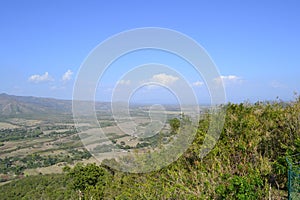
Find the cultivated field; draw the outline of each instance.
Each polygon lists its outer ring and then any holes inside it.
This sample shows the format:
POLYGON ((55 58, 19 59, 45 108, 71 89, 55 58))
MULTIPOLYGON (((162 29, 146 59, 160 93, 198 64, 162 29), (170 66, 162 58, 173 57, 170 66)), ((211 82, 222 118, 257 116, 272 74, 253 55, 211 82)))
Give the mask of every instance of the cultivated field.
POLYGON ((151 110, 152 114, 166 116, 163 122, 155 121, 152 120, 147 107, 133 108, 130 112, 132 118, 114 120, 109 111, 101 112, 98 116, 100 127, 91 126, 88 122, 84 122, 78 125, 84 127, 84 131, 78 133, 70 114, 63 120, 59 120, 62 116, 34 118, 35 116, 23 118, 22 117, 4 118, 0 119, 0 182, 6 182, 27 175, 61 173, 63 167, 67 165, 72 166, 79 162, 87 163, 100 162, 104 159, 111 159, 111 152, 117 151, 126 153, 135 149, 155 149, 162 138, 170 137, 170 128, 168 120, 180 115, 179 111, 173 110, 164 111, 158 110, 151 110), (96 160, 93 156, 97 156, 96 160))

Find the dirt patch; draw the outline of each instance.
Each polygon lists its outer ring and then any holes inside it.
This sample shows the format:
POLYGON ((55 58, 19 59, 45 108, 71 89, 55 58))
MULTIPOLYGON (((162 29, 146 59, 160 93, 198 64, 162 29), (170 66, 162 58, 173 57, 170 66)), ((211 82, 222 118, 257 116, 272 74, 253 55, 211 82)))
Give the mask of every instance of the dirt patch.
POLYGON ((0 122, 0 129, 10 129, 19 128, 20 126, 8 123, 4 122, 0 122))

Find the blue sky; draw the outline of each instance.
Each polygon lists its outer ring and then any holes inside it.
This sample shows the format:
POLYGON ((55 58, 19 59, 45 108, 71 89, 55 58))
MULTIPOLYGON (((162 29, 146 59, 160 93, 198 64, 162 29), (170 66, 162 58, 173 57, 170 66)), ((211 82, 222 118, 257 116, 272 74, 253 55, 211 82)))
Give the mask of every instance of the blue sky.
MULTIPOLYGON (((131 29, 145 27, 160 27, 172 29, 183 33, 194 39, 205 48, 217 66, 225 85, 227 100, 233 102, 265 100, 274 100, 277 96, 284 100, 293 100, 293 92, 300 92, 299 76, 300 72, 300 1, 295 0, 243 1, 173 1, 82 1, 52 0, 45 1, 35 0, 20 1, 12 0, 2 0, 0 4, 0 75, 0 93, 31 96, 51 97, 71 100, 74 81, 82 63, 92 49, 107 38, 117 33, 131 29)), ((97 99, 108 101, 110 97, 110 92, 116 80, 125 85, 131 82, 127 80, 117 80, 123 75, 117 66, 103 77, 103 84, 98 88, 97 99)), ((192 72, 188 73, 188 65, 184 71, 192 86, 196 88, 197 95, 204 96, 208 93, 201 79, 194 76, 192 72)), ((176 60, 168 55, 157 55, 150 52, 164 63, 174 64, 176 60)), ((146 96, 150 99, 161 95, 161 101, 168 101, 170 94, 158 95, 157 91, 146 96)), ((171 75, 162 73, 155 78, 166 78, 173 81, 171 75)), ((142 55, 137 54, 139 61, 151 62, 156 59, 141 60, 142 55)), ((136 94, 134 98, 144 101, 141 90, 141 95, 136 94)), ((132 57, 130 65, 141 64, 132 57)), ((153 73, 149 79, 156 77, 153 73)), ((150 55, 145 51, 143 55, 150 55)), ((203 98, 203 102, 208 99, 203 98)))

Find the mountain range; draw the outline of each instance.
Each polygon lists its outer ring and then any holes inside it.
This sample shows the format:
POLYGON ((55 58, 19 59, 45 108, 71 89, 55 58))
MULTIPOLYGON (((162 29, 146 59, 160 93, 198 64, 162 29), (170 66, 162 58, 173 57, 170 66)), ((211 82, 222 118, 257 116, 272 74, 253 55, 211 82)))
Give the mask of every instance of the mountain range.
MULTIPOLYGON (((41 116, 45 117, 50 116, 68 115, 72 115, 72 100, 64 100, 52 98, 47 98, 28 96, 22 96, 10 95, 3 92, 0 96, 0 118, 23 117, 33 117, 35 118, 41 116)), ((100 111, 107 113, 111 112, 111 102, 95 102, 95 110, 100 111)), ((130 108, 149 109, 152 105, 144 104, 137 104, 133 103, 135 104, 130 104, 130 108)), ((167 110, 179 111, 178 105, 164 105, 167 110)))
POLYGON ((52 98, 44 98, 28 96, 20 96, 10 95, 3 93, 1 94, 0 95, 0 116, 5 117, 15 117, 27 115, 46 114, 56 114, 58 113, 63 114, 67 114, 71 113, 72 107, 72 101, 70 100, 60 100, 52 98))

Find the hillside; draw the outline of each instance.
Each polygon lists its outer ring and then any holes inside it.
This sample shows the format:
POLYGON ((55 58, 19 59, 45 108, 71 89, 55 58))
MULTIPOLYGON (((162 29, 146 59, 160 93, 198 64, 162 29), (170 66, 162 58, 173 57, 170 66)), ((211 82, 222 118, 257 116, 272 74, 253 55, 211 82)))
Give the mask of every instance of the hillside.
MULTIPOLYGON (((41 117, 44 118, 56 118, 60 116, 72 115, 72 100, 65 100, 50 98, 45 98, 29 96, 20 96, 10 95, 3 93, 0 96, 0 118, 32 118, 37 119, 41 117)), ((95 107, 96 111, 100 111, 106 115, 111 115, 111 102, 103 102, 95 101, 95 107)), ((150 105, 146 104, 131 104, 129 108, 135 109, 148 110, 150 105)), ((167 110, 177 111, 179 109, 177 105, 164 105, 167 110)), ((100 118, 103 116, 99 115, 98 117, 100 118)))
MULTIPOLYGON (((78 165, 72 168, 66 166, 64 176, 49 176, 41 178, 35 177, 28 177, 21 180, 12 182, 0 187, 0 193, 4 199, 57 199, 59 194, 59 199, 75 199, 79 198, 86 199, 255 199, 287 199, 287 164, 285 160, 286 156, 300 153, 300 123, 299 119, 300 107, 300 97, 293 102, 285 103, 280 102, 247 104, 229 104, 225 106, 227 111, 225 124, 219 140, 213 150, 205 158, 200 158, 199 155, 209 124, 210 115, 208 114, 199 123, 197 134, 191 146, 178 160, 167 167, 154 172, 142 174, 131 174, 113 170, 105 166, 87 165, 88 166, 78 165), (57 178, 55 184, 50 180, 57 178)), ((293 193, 294 200, 299 194, 293 193)), ((104 162, 114 162, 114 160, 107 160, 104 162)), ((300 182, 299 177, 296 182, 300 182)))
POLYGON ((42 98, 27 96, 29 97, 21 96, 17 96, 5 94, 0 94, 0 116, 13 117, 19 117, 40 114, 38 115, 45 114, 67 113, 71 113, 72 103, 71 101, 65 100, 60 100, 49 98, 42 98))
MULTIPOLYGON (((45 98, 29 96, 20 96, 10 95, 3 93, 0 96, 0 118, 18 117, 19 118, 25 117, 28 118, 37 118, 42 116, 51 117, 58 115, 72 115, 72 100, 65 100, 50 98, 45 98)), ((104 102, 95 102, 95 106, 96 110, 100 110, 102 111, 109 112, 110 110, 110 103, 104 102)))

